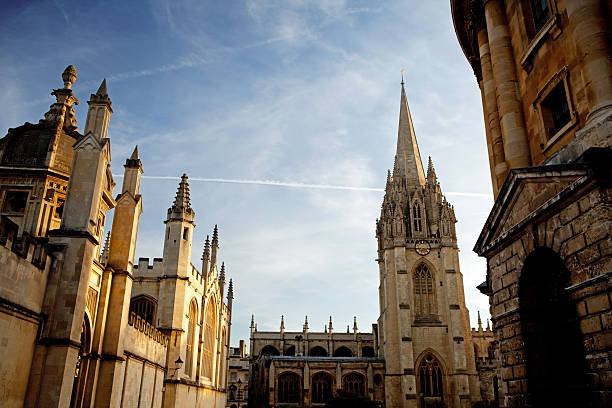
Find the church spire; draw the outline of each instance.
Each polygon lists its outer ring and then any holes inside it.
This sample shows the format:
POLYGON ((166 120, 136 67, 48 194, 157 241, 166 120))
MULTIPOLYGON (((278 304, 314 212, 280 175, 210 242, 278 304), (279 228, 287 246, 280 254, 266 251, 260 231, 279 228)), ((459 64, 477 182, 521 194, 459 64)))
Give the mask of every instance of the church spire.
POLYGON ((477 311, 478 321, 477 319, 478 323, 478 330, 481 331, 482 331, 482 324, 481 320, 480 313, 481 312, 477 311))
POLYGON ((437 184, 437 178, 433 164, 431 157, 430 155, 428 159, 427 179, 427 183, 433 185, 437 184))
POLYGON ((395 159, 397 167, 401 176, 407 179, 408 182, 417 183, 424 187, 425 183, 425 177, 423 167, 421 160, 417 141, 405 91, 402 79, 401 90, 400 112, 399 121, 397 147, 395 159))

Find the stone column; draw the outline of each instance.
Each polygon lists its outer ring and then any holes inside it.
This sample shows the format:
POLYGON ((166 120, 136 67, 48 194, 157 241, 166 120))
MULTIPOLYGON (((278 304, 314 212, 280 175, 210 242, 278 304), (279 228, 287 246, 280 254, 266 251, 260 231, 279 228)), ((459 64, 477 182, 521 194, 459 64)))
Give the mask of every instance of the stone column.
POLYGON ((495 81, 492 70, 491 57, 487 29, 484 27, 478 31, 478 42, 482 75, 481 88, 486 129, 489 137, 488 141, 491 147, 492 157, 492 175, 494 179, 493 191, 495 199, 506 177, 508 169, 505 161, 504 144, 499 119, 495 81))
POLYGON ((581 63, 581 72, 585 86, 589 109, 588 121, 592 119, 599 112, 612 106, 612 66, 610 36, 610 15, 606 13, 603 6, 604 2, 598 0, 566 1, 567 10, 570 26, 574 28, 571 34, 576 46, 578 59, 581 63))
POLYGON ((511 169, 530 166, 530 155, 524 118, 522 109, 509 28, 507 23, 504 5, 502 0, 484 0, 485 14, 493 74, 497 93, 497 99, 505 158, 511 169))

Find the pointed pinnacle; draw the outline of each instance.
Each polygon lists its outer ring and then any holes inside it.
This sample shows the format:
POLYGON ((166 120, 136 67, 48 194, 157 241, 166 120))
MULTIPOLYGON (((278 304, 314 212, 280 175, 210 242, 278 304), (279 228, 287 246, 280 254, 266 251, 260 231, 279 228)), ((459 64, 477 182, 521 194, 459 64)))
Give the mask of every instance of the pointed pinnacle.
POLYGON ((175 207, 178 209, 190 209, 190 194, 187 174, 184 173, 181 178, 177 191, 173 207, 175 207))
POLYGON ((106 78, 104 78, 96 93, 97 96, 108 96, 106 81, 106 78))
POLYGON ((130 160, 139 160, 139 156, 138 145, 136 145, 130 158, 130 160))
POLYGON ((213 246, 218 245, 218 227, 216 223, 214 229, 213 233, 212 244, 213 246))
POLYGON ((251 321, 251 328, 255 327, 254 326, 254 314, 252 314, 251 321))
POLYGON ((482 324, 481 320, 480 313, 481 312, 477 311, 478 321, 478 325, 479 329, 482 329, 482 324))
POLYGON ((284 325, 284 315, 281 315, 281 322, 280 326, 281 330, 284 330, 285 326, 284 325))
POLYGON ((332 321, 332 316, 330 316, 329 321, 329 328, 331 329, 333 328, 332 321))
POLYGON ((358 329, 357 326, 356 316, 354 316, 354 322, 353 329, 356 330, 358 329))
POLYGON ((210 240, 208 234, 206 237, 203 253, 202 258, 203 261, 209 261, 210 259, 210 240))
POLYGON ((221 267, 221 268, 219 276, 220 281, 224 283, 225 281, 226 274, 225 273, 225 266, 223 261, 221 267))
POLYGON ((231 278, 230 277, 228 290, 227 297, 229 299, 234 299, 233 294, 233 282, 231 278))

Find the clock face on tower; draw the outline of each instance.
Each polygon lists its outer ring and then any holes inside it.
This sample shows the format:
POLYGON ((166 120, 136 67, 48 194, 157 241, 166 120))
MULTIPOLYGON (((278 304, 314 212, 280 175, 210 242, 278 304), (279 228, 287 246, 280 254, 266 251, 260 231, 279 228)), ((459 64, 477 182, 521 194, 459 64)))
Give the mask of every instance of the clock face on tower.
POLYGON ((418 254, 423 256, 427 255, 430 251, 431 248, 429 242, 425 240, 419 240, 415 245, 415 249, 418 254))

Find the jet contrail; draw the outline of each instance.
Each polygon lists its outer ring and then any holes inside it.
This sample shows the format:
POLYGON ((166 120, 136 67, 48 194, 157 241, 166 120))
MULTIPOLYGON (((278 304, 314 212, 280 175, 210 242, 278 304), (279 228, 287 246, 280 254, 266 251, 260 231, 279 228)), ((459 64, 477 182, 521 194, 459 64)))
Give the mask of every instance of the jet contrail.
MULTIPOLYGON (((210 178, 190 177, 188 181, 196 181, 214 183, 247 184, 295 188, 318 189, 350 190, 357 191, 385 192, 383 188, 351 186, 334 185, 322 184, 312 184, 296 182, 287 182, 271 180, 228 179, 222 178, 210 178)), ((446 192, 445 196, 463 196, 468 197, 492 199, 492 195, 484 193, 460 192, 446 192)), ((179 180, 178 176, 142 176, 143 179, 162 180, 179 180)), ((120 174, 114 174, 113 177, 124 177, 120 174)))

